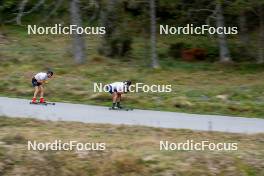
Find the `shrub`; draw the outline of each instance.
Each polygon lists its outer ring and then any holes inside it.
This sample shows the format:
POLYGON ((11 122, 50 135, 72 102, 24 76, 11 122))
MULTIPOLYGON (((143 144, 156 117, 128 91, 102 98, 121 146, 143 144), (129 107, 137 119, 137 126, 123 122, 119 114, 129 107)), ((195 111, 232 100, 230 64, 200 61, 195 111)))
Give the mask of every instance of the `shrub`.
POLYGON ((180 58, 181 56, 182 50, 185 49, 189 48, 189 44, 188 46, 187 44, 182 42, 177 42, 179 43, 174 43, 170 45, 169 50, 169 56, 173 57, 174 58, 180 58))
POLYGON ((212 42, 208 41, 209 42, 204 42, 199 45, 198 48, 205 48, 206 50, 206 58, 208 61, 212 61, 212 62, 216 61, 219 57, 219 49, 217 43, 212 42))
POLYGON ((127 56, 129 55, 132 48, 132 43, 133 41, 131 37, 129 36, 117 36, 110 39, 106 39, 106 40, 101 48, 99 48, 99 54, 100 54, 111 57, 120 56, 122 57, 127 56))
POLYGON ((230 48, 231 56, 235 56, 231 58, 236 62, 247 62, 254 61, 257 56, 257 54, 253 52, 252 51, 252 47, 250 46, 246 46, 240 45, 230 44, 230 48))
POLYGON ((186 49, 181 52, 181 56, 183 60, 188 61, 198 61, 205 60, 206 56, 206 50, 201 48, 193 48, 191 49, 186 49))

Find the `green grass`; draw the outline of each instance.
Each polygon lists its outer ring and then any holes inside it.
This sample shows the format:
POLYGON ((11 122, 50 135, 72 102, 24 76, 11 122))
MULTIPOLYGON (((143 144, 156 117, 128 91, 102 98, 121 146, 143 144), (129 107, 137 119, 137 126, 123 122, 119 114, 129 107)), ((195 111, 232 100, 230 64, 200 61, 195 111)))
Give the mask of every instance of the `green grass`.
POLYGON ((11 175, 20 175, 29 176, 33 175, 52 176, 58 175, 63 176, 87 175, 108 176, 116 175, 129 176, 146 176, 187 175, 245 175, 252 176, 256 175, 260 176, 264 174, 263 169, 264 165, 263 134, 252 135, 211 132, 195 132, 188 130, 178 130, 154 128, 135 126, 87 124, 74 122, 58 122, 42 121, 30 119, 21 119, 0 117, 0 175, 6 176, 11 175), (102 142, 106 143, 106 151, 101 151, 80 152, 74 151, 27 151, 27 141, 52 142, 57 139, 66 142, 73 140, 83 143, 92 142, 102 142), (208 140, 215 143, 220 142, 238 142, 238 151, 159 151, 159 140, 173 142, 185 142, 188 140, 193 140, 197 142, 208 140))
MULTIPOLYGON (((0 95, 5 96, 26 98, 31 99, 33 91, 31 84, 31 77, 37 72, 46 70, 51 67, 55 72, 55 76, 46 87, 46 98, 50 101, 58 101, 111 106, 111 98, 109 94, 105 93, 93 93, 93 82, 99 82, 108 83, 116 81, 131 79, 134 82, 141 82, 147 84, 171 84, 173 89, 172 93, 131 93, 125 96, 124 103, 135 108, 206 114, 215 114, 264 118, 264 76, 263 78, 264 69, 263 65, 257 65, 246 63, 227 65, 222 65, 218 63, 200 62, 187 62, 165 57, 160 58, 162 68, 157 70, 148 68, 149 61, 147 60, 144 41, 139 38, 134 39, 133 50, 130 57, 125 59, 115 58, 114 59, 103 57, 97 54, 97 47, 101 40, 95 36, 89 36, 86 38, 88 55, 86 64, 79 66, 74 64, 70 51, 71 45, 71 40, 69 36, 29 36, 25 34, 26 29, 21 27, 7 26, 0 28, 0 31, 5 34, 5 39, 0 45, 0 95)), ((170 42, 187 40, 187 38, 178 37, 159 38, 158 49, 159 52, 166 52, 170 42)), ((189 37, 188 41, 193 42, 196 47, 206 43, 205 38, 189 37)))

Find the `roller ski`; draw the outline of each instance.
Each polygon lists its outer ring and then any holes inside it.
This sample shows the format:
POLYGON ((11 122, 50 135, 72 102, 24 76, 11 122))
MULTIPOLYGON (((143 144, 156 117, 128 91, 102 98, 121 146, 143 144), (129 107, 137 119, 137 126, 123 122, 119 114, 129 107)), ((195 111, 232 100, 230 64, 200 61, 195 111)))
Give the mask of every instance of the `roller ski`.
POLYGON ((131 111, 134 109, 132 108, 127 108, 121 107, 123 108, 114 107, 110 107, 109 110, 123 111, 131 111))
POLYGON ((56 104, 51 102, 47 102, 43 99, 45 98, 40 98, 40 99, 39 103, 37 100, 36 102, 36 98, 33 98, 31 102, 30 103, 30 104, 39 105, 47 105, 45 106, 50 105, 54 105, 56 104))

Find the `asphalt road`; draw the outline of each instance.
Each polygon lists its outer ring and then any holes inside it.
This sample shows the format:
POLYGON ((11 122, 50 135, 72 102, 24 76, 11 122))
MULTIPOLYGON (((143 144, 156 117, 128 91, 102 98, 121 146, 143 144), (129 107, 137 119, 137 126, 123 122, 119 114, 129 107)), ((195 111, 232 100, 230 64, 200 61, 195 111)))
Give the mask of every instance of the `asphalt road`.
POLYGON ((235 117, 212 115, 202 115, 171 112, 166 112, 145 110, 123 111, 111 111, 106 107, 86 105, 65 103, 56 103, 56 106, 50 105, 46 106, 40 105, 30 105, 29 100, 3 97, 0 97, 0 115, 2 116, 28 118, 34 118, 44 120, 49 120, 56 121, 60 120, 65 121, 73 121, 89 123, 119 124, 132 125, 137 125, 166 128, 185 129, 208 131, 216 131, 238 133, 264 133, 264 119, 251 118, 235 117))

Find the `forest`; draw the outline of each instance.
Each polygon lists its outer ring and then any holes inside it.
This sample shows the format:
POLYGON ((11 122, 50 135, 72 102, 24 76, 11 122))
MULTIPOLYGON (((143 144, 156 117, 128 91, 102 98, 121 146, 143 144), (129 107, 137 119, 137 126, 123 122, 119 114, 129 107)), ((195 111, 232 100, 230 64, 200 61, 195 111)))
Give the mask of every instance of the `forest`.
MULTIPOLYGON (((263 0, 216 0, 212 1, 204 0, 191 0, 187 1, 179 0, 162 0, 158 1, 152 0, 108 0, 74 0, 70 1, 60 0, 3 0, 0 5, 0 24, 5 25, 10 24, 23 26, 29 24, 39 24, 43 25, 58 24, 75 24, 79 26, 86 25, 106 26, 107 33, 103 38, 102 43, 98 50, 101 54, 111 57, 128 57, 131 52, 134 38, 138 37, 143 38, 148 42, 147 47, 152 67, 158 66, 158 56, 164 54, 168 57, 172 57, 178 59, 181 55, 182 50, 190 52, 190 59, 207 59, 211 61, 230 62, 244 62, 244 61, 260 63, 264 63, 263 53, 264 39, 263 4, 263 0), (161 35, 156 39, 156 29, 160 24, 183 26, 187 24, 192 24, 196 26, 207 25, 219 27, 224 26, 236 26, 239 30, 238 35, 233 36, 221 35, 202 35, 208 40, 206 43, 211 46, 191 45, 188 41, 184 42, 172 43, 169 45, 167 53, 161 53, 156 51, 156 40, 164 40, 161 35), (195 58, 200 53, 196 53, 195 47, 203 50, 204 56, 201 58, 195 58)), ((86 48, 83 39, 84 36, 74 35, 73 39, 74 45, 74 58, 77 63, 82 63, 85 59, 85 52, 86 48)))

